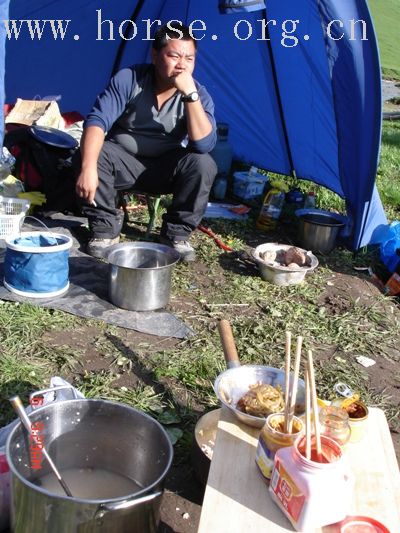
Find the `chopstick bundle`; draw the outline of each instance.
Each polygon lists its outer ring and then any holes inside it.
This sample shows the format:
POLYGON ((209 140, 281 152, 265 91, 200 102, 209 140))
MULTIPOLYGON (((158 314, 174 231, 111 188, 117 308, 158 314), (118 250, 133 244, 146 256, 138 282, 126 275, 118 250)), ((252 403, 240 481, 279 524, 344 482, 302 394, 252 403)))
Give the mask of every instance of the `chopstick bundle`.
POLYGON ((292 426, 295 407, 297 395, 298 382, 300 365, 303 337, 298 335, 297 339, 296 350, 294 365, 294 373, 291 391, 290 394, 290 404, 288 420, 288 433, 292 433, 292 426))
POLYGON ((288 432, 288 428, 290 405, 290 376, 291 354, 291 337, 292 335, 290 331, 286 331, 285 357, 285 398, 284 421, 284 430, 286 434, 288 432))
POLYGON ((321 444, 320 429, 319 424, 318 407, 315 380, 312 351, 308 349, 308 357, 307 366, 309 381, 313 413, 314 427, 317 455, 319 461, 322 453, 321 444))

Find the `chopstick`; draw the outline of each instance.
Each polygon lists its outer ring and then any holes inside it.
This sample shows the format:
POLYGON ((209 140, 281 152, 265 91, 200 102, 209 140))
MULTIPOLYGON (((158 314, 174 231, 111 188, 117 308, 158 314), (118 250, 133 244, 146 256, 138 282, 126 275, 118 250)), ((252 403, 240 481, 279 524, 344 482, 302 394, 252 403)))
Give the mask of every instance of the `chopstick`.
POLYGON ((290 395, 290 404, 288 426, 288 433, 291 433, 296 401, 298 384, 299 372, 301 356, 301 353, 303 338, 302 336, 298 336, 297 339, 295 359, 294 366, 294 373, 292 387, 290 395))
POLYGON ((311 416, 310 393, 310 385, 308 368, 306 368, 305 373, 305 413, 306 431, 305 429, 306 437, 306 458, 311 460, 311 439, 312 435, 311 428, 311 416))
POLYGON ((317 455, 319 462, 321 459, 322 450, 321 447, 321 442, 319 422, 318 411, 317 395, 316 390, 312 351, 308 349, 308 373, 312 405, 313 413, 314 426, 316 446, 317 455))
POLYGON ((288 433, 289 418, 290 406, 290 375, 291 353, 291 335, 292 335, 290 331, 286 331, 285 356, 285 398, 284 421, 284 429, 285 433, 288 433))

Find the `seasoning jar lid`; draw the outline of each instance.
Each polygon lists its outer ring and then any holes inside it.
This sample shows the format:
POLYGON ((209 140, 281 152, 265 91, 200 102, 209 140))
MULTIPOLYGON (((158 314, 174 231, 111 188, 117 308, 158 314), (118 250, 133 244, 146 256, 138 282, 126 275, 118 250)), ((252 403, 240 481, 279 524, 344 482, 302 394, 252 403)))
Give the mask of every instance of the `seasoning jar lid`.
POLYGON ((362 530, 366 533, 390 533, 390 531, 380 522, 375 519, 370 517, 360 516, 350 516, 345 519, 339 523, 329 527, 329 532, 333 526, 332 531, 339 533, 355 533, 362 530))

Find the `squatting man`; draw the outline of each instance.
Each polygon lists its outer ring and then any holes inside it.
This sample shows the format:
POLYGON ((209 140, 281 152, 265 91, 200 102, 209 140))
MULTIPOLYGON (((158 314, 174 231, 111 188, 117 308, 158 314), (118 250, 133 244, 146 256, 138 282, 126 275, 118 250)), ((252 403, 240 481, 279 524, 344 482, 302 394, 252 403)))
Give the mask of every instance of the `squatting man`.
POLYGON ((202 219, 217 170, 216 165, 209 153, 216 144, 216 127, 213 102, 206 89, 193 78, 197 45, 187 26, 172 22, 157 29, 152 46, 152 63, 136 65, 120 70, 111 80, 107 88, 98 97, 85 122, 81 145, 81 166, 75 190, 84 203, 83 212, 88 218, 91 235, 87 248, 87 253, 100 258, 107 247, 118 242, 123 220, 123 213, 118 207, 119 193, 134 189, 151 194, 173 194, 172 202, 164 216, 159 241, 176 249, 187 262, 195 259, 195 251, 187 241, 202 219))

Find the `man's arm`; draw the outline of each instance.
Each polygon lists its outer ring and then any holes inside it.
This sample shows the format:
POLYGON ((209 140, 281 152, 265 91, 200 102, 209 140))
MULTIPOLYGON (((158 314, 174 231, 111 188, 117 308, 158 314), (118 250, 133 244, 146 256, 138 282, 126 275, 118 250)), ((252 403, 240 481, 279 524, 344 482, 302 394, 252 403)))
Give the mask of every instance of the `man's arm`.
MULTIPOLYGON (((210 135, 213 129, 213 126, 206 113, 200 100, 200 99, 195 102, 185 102, 185 108, 189 141, 199 141, 210 135)), ((185 95, 187 95, 198 90, 191 74, 187 72, 183 72, 174 78, 175 85, 178 90, 185 95)))
POLYGON ((82 163, 81 171, 76 184, 76 192, 79 197, 85 200, 90 204, 93 202, 98 184, 98 178, 97 163, 100 152, 104 142, 105 133, 101 127, 92 125, 85 128, 82 137, 80 151, 81 149, 82 163))
POLYGON ((130 68, 119 71, 111 80, 109 85, 97 99, 94 106, 85 122, 83 134, 80 147, 82 159, 82 164, 81 171, 76 184, 76 192, 79 197, 85 200, 90 204, 93 202, 98 184, 97 162, 103 145, 106 132, 110 129, 115 120, 121 115, 125 108, 126 104, 130 99, 133 87, 136 82, 134 69, 130 68))

